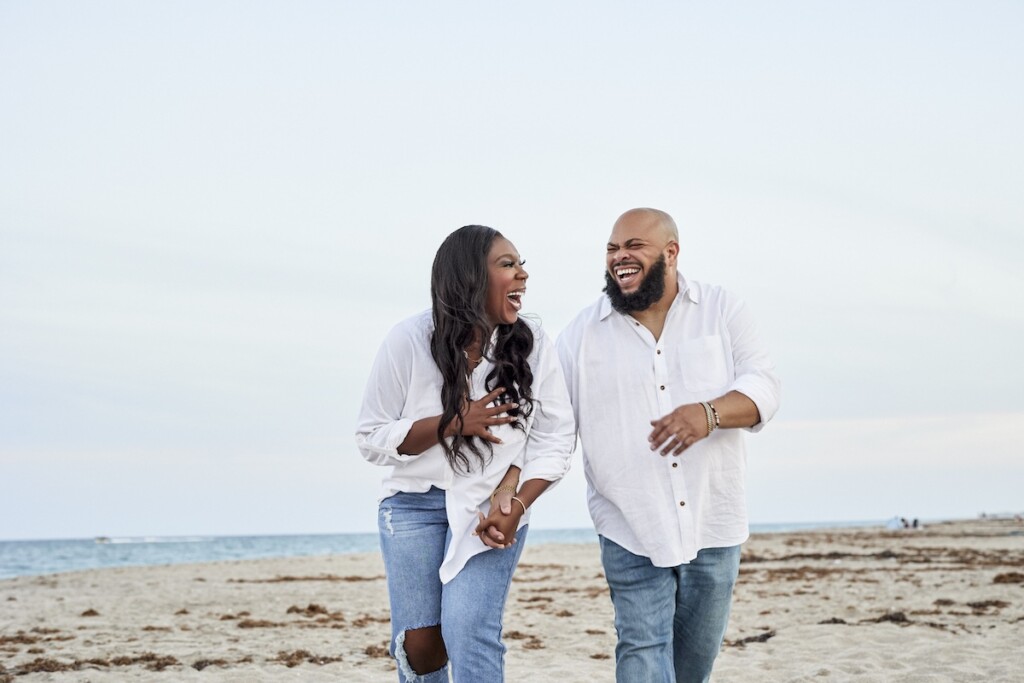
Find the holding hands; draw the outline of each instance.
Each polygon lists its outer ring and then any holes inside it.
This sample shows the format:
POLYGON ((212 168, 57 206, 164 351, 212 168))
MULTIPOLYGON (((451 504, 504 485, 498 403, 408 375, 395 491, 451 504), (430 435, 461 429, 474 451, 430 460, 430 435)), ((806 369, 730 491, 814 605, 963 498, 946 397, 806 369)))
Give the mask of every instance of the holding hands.
MULTIPOLYGON (((524 512, 524 508, 517 503, 513 503, 507 508, 507 512, 499 506, 496 498, 489 515, 485 517, 483 513, 479 513, 480 522, 473 533, 480 536, 482 542, 490 548, 505 549, 512 547, 516 542, 515 536, 519 522, 524 512)), ((508 500, 511 501, 511 494, 508 494, 508 500)))
POLYGON ((479 535, 483 543, 489 547, 499 549, 510 548, 516 541, 515 536, 519 522, 525 512, 525 505, 519 498, 515 498, 518 485, 519 468, 512 465, 492 494, 489 514, 485 517, 482 512, 478 512, 480 521, 473 534, 479 535))

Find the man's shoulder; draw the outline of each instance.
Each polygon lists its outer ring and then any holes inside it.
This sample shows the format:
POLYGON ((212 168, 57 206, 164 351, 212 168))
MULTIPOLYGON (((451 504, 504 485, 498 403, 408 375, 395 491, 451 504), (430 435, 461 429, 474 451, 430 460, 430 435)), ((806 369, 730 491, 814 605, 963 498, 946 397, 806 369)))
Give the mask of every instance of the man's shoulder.
POLYGON ((711 296, 717 295, 723 292, 727 291, 725 287, 716 283, 711 283, 699 280, 686 279, 685 282, 688 289, 700 297, 711 296))
POLYGON ((597 300, 583 308, 577 315, 573 317, 559 335, 560 340, 567 337, 580 335, 588 326, 601 320, 605 309, 606 296, 603 293, 597 300))
POLYGON ((690 299, 699 305, 704 304, 724 309, 728 304, 739 301, 736 295, 731 292, 728 288, 719 284, 705 282, 693 280, 686 280, 690 299))

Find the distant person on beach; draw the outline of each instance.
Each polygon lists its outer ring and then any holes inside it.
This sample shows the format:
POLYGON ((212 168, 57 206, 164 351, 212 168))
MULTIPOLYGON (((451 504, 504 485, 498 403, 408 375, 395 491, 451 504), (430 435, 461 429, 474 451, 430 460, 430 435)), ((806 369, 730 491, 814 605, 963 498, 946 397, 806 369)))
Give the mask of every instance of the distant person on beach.
POLYGON ((528 275, 514 246, 494 228, 468 225, 450 234, 436 253, 431 274, 432 309, 400 322, 386 337, 370 373, 355 434, 360 452, 371 463, 390 467, 380 493, 378 523, 391 609, 392 636, 389 650, 398 662, 398 680, 426 683, 449 680, 449 667, 455 680, 479 683, 503 681, 505 648, 500 639, 503 612, 511 578, 523 548, 531 503, 567 471, 576 431, 557 352, 543 330, 519 316, 528 275))
POLYGON ((669 214, 653 209, 633 209, 616 220, 607 245, 604 295, 583 311, 562 331, 557 344, 581 438, 590 512, 599 536, 602 560, 615 612, 617 682, 707 681, 724 638, 740 556, 740 544, 749 537, 745 497, 745 445, 740 429, 757 432, 776 414, 781 385, 745 304, 719 287, 688 280, 676 271, 680 248, 677 228, 669 214))

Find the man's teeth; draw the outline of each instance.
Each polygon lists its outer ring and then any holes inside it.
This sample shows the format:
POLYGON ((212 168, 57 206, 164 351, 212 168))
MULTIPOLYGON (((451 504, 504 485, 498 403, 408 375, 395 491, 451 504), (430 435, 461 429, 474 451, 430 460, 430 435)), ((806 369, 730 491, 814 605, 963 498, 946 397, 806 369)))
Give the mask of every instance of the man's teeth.
POLYGON ((640 269, 637 267, 627 267, 627 268, 616 269, 616 275, 621 279, 640 272, 640 269))

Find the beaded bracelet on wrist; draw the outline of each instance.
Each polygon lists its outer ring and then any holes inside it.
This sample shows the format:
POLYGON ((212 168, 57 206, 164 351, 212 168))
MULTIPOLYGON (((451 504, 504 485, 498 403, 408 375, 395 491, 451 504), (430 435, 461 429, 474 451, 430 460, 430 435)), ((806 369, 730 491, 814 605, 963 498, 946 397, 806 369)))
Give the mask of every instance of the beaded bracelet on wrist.
POLYGON ((706 419, 707 433, 709 435, 720 426, 720 420, 717 411, 710 402, 701 402, 700 405, 704 408, 706 419))

